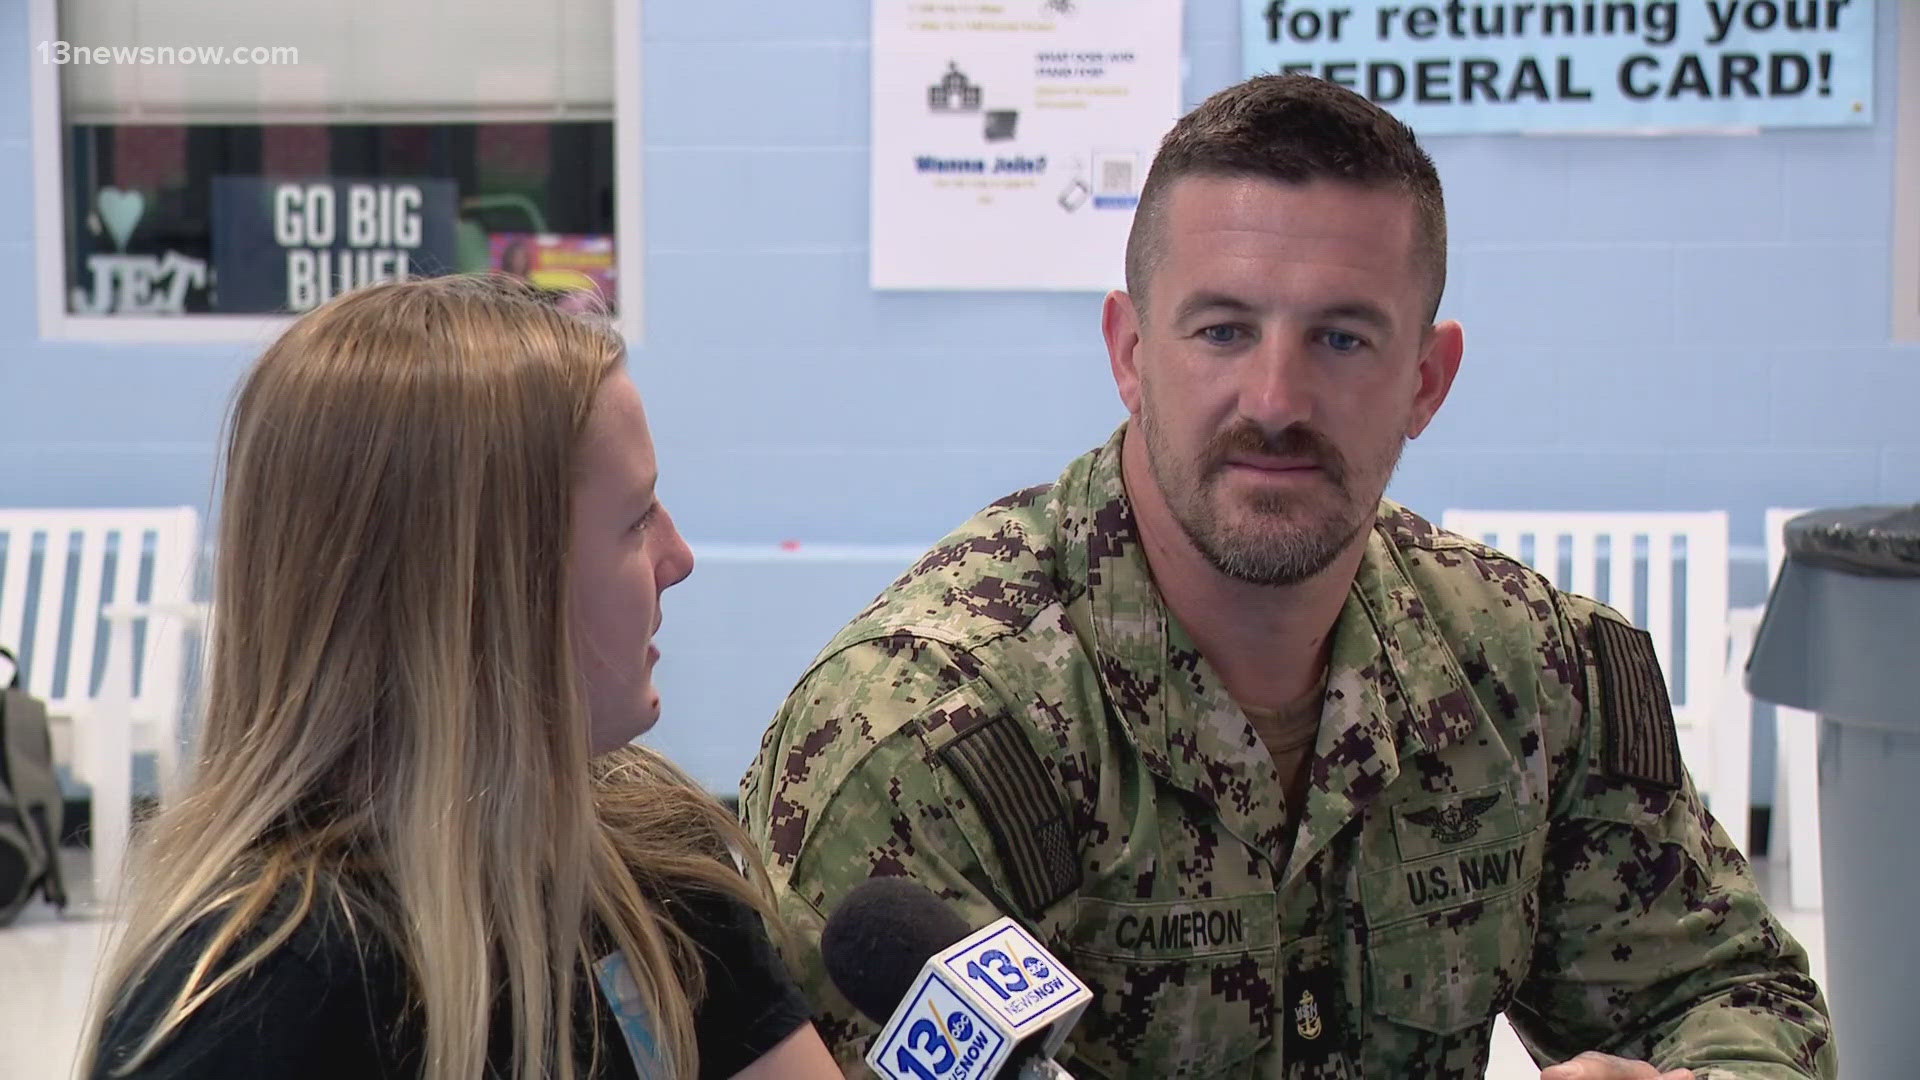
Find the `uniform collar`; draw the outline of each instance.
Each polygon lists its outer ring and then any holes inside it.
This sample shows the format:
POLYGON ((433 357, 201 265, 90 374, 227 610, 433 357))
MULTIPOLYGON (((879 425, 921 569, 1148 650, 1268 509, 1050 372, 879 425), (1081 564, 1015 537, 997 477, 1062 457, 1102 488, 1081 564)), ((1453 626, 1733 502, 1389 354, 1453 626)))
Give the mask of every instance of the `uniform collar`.
MULTIPOLYGON (((1099 677, 1111 709, 1149 770, 1211 804, 1227 829, 1271 862, 1278 858, 1286 835, 1280 781, 1261 741, 1212 668, 1168 611, 1151 577, 1120 468, 1124 423, 1103 447, 1070 465, 1054 496, 1069 575, 1083 585, 1099 677)), ((1407 575, 1398 542, 1419 519, 1384 500, 1333 634, 1327 692, 1304 811, 1285 875, 1292 876, 1398 777, 1411 755, 1439 750, 1470 735, 1486 718, 1455 654, 1428 615, 1428 601, 1407 575)))

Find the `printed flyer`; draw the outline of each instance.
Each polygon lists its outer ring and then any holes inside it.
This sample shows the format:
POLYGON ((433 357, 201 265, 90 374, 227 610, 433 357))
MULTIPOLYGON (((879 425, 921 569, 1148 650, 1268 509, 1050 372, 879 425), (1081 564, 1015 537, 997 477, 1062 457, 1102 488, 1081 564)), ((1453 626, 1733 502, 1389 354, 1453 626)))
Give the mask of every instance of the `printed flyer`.
POLYGON ((1160 139, 1180 112, 1181 15, 1178 0, 874 0, 873 9, 871 208, 871 283, 875 289, 1103 291, 1121 285, 1125 242, 1142 181, 1160 139))

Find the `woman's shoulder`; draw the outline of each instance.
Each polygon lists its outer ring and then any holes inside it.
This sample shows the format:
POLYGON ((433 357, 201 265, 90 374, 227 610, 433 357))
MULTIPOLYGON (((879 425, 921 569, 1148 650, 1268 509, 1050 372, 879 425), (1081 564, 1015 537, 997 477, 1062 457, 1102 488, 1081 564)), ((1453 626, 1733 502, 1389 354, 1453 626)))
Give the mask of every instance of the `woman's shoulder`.
MULTIPOLYGON (((326 980, 347 976, 363 983, 374 974, 404 981, 404 971, 365 892, 349 889, 334 880, 321 880, 309 888, 290 883, 276 890, 256 915, 239 928, 214 967, 217 972, 228 972, 264 947, 260 962, 309 973, 326 980)), ((198 960, 223 936, 236 908, 227 904, 198 919, 184 931, 168 953, 170 958, 198 960)))
POLYGON ((687 888, 666 901, 662 906, 698 948, 704 972, 705 993, 695 1008, 695 1034, 701 1051, 701 1078, 731 1077, 765 1054, 810 1020, 811 1008, 773 946, 762 914, 737 896, 702 888, 687 888))
POLYGON ((144 1080, 178 1077, 367 1075, 404 1075, 392 1069, 396 1060, 406 1056, 404 1017, 408 1000, 405 972, 362 906, 332 888, 320 887, 304 900, 299 889, 282 889, 236 934, 228 929, 235 911, 230 905, 207 913, 180 932, 112 1009, 103 1028, 97 1074, 130 1059, 186 993, 205 995, 130 1076, 144 1080))

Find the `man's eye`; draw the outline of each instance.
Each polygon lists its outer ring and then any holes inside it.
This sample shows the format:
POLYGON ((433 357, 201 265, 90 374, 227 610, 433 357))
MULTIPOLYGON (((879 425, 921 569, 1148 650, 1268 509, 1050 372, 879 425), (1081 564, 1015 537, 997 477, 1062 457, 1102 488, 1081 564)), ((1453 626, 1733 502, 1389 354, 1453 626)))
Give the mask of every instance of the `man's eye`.
POLYGON ((660 504, 656 501, 632 526, 634 531, 644 530, 656 517, 660 504))
POLYGON ((1335 330, 1328 330, 1321 336, 1329 348, 1338 353, 1348 353, 1356 351, 1365 345, 1364 340, 1357 336, 1343 331, 1335 330))
POLYGON ((1217 325, 1203 328, 1200 333, 1204 340, 1214 345, 1231 345, 1240 339, 1241 331, 1239 327, 1231 325, 1217 325))

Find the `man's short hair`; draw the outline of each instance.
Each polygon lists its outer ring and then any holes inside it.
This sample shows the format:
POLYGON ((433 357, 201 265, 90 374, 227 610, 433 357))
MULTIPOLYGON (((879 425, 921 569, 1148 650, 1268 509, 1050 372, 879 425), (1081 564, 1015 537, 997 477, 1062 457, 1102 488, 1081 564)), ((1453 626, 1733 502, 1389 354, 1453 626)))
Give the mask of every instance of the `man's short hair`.
POLYGON ((1417 214, 1416 257, 1431 279, 1430 323, 1437 311, 1446 275, 1446 223, 1441 186, 1435 167, 1409 127, 1360 94, 1309 75, 1260 75, 1217 93, 1178 121, 1163 140, 1145 180, 1127 244, 1126 285, 1143 316, 1148 282, 1164 248, 1163 221, 1168 189, 1183 177, 1262 178, 1291 185, 1326 178, 1365 186, 1399 187, 1413 199, 1417 214))

